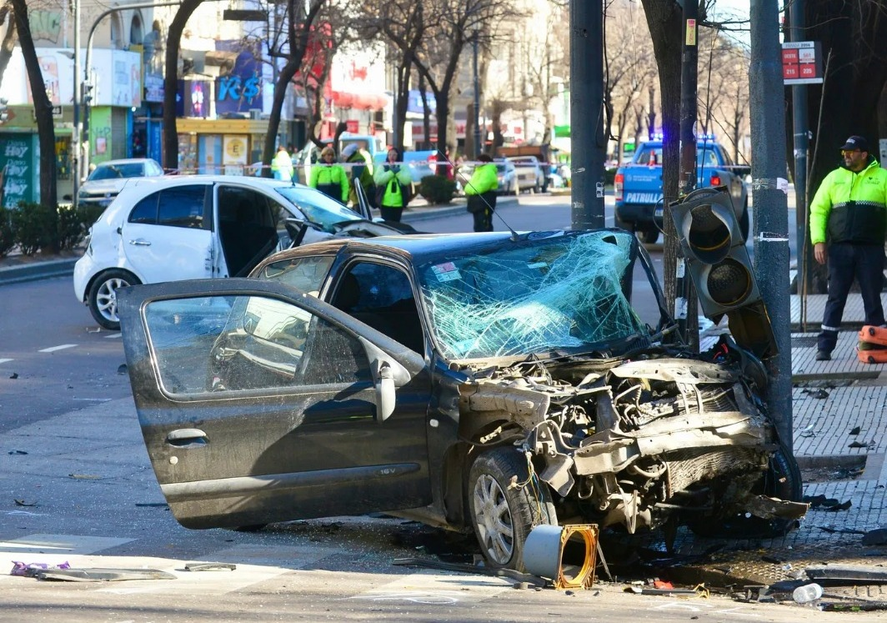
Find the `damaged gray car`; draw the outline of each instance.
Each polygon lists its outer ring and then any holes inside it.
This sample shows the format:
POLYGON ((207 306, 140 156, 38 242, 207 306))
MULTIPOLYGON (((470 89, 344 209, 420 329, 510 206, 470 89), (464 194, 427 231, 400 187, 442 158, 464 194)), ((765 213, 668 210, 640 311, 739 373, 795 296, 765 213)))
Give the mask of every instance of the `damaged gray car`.
POLYGON ((633 533, 684 524, 703 534, 739 535, 784 533, 802 511, 800 473, 760 398, 767 379, 762 363, 727 337, 700 356, 673 342, 674 332, 650 259, 631 233, 618 230, 428 235, 326 241, 278 253, 257 266, 250 279, 187 281, 127 288, 119 298, 128 369, 145 441, 159 484, 177 521, 188 528, 243 527, 297 519, 384 511, 475 534, 489 566, 521 568, 523 543, 536 524, 596 523, 633 533), (642 319, 631 303, 632 286, 653 304, 655 320, 642 319))

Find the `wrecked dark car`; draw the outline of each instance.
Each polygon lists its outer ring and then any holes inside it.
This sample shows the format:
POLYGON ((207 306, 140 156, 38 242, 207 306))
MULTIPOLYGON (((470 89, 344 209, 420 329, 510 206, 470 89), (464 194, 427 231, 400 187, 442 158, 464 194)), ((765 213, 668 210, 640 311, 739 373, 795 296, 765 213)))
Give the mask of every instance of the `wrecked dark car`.
POLYGON ((249 279, 186 281, 129 288, 121 293, 120 308, 128 367, 143 434, 159 484, 178 522, 189 528, 253 526, 295 519, 384 511, 459 530, 473 530, 490 566, 521 568, 523 542, 534 525, 582 522, 618 527, 630 533, 683 523, 702 533, 787 530, 801 494, 801 478, 792 454, 782 445, 760 395, 767 380, 761 362, 726 338, 701 356, 671 342, 673 327, 648 255, 631 233, 618 230, 407 236, 321 242, 278 253, 260 264, 249 279), (647 323, 630 304, 632 285, 636 296, 651 301, 657 319, 647 323))

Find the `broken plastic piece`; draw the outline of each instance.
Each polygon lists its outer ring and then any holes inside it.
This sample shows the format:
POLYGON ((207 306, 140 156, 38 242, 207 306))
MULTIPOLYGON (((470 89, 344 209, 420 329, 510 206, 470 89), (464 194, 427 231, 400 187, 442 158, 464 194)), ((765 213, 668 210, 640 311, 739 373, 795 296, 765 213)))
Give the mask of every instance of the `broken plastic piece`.
POLYGON ((194 572, 199 571, 222 570, 228 570, 232 571, 236 570, 236 565, 229 563, 189 563, 185 565, 185 570, 194 572))
POLYGON ((91 569, 53 569, 39 570, 35 575, 38 579, 47 580, 82 582, 97 582, 112 581, 177 579, 175 575, 157 569, 123 569, 93 568, 91 569))

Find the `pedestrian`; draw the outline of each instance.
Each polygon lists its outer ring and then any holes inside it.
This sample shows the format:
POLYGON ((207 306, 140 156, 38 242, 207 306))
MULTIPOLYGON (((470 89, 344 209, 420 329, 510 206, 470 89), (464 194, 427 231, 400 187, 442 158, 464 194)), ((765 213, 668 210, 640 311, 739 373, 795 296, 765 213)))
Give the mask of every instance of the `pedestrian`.
POLYGON ((336 155, 332 146, 327 145, 321 152, 321 160, 312 167, 309 185, 343 204, 347 204, 349 191, 349 183, 347 174, 343 166, 335 162, 336 155))
POLYGON ((837 342, 837 336, 848 294, 854 279, 858 282, 864 306, 866 325, 883 326, 885 321, 881 298, 883 279, 885 234, 887 230, 887 172, 869 152, 868 142, 863 136, 850 136, 841 148, 843 165, 826 176, 816 193, 810 206, 810 234, 816 261, 820 264, 828 263, 828 296, 818 340, 816 360, 829 360, 837 342))
POLYGON ((366 195, 370 207, 375 207, 375 184, 373 176, 373 168, 372 159, 368 152, 356 143, 350 143, 343 149, 342 156, 347 166, 351 184, 349 198, 353 206, 359 205, 355 180, 359 181, 366 195))
POLYGON ((492 216, 496 203, 496 192, 498 188, 498 180, 497 167, 490 156, 484 153, 478 156, 478 162, 474 168, 471 178, 466 184, 464 191, 467 197, 467 210, 474 216, 474 232, 480 232, 493 231, 492 216))
POLYGON ((376 185, 377 201, 383 220, 393 222, 400 222, 403 210, 406 204, 405 198, 407 193, 406 187, 412 185, 412 177, 408 167, 403 165, 399 151, 395 148, 390 148, 386 160, 382 165, 376 168, 374 175, 374 180, 376 185))
POLYGON ((287 151, 283 144, 279 145, 277 153, 272 161, 271 168, 275 179, 283 181, 292 181, 293 169, 291 156, 287 151))

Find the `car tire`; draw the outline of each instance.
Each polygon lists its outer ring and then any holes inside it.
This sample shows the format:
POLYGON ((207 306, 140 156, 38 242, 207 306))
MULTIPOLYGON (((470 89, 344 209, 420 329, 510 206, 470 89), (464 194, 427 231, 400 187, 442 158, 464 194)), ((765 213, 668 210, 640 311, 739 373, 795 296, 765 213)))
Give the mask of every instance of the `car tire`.
MULTIPOLYGON (((777 518, 765 519, 745 514, 739 514, 732 517, 727 517, 720 521, 713 521, 711 517, 694 518, 688 525, 693 532, 701 536, 719 538, 773 538, 786 535, 797 526, 797 520, 777 518)), ((794 456, 781 441, 779 447, 771 458, 767 472, 757 493, 789 501, 801 501, 803 497, 803 485, 801 471, 794 456)))
POLYGON ((119 317, 117 311, 117 304, 116 291, 121 288, 142 283, 132 273, 118 269, 113 269, 102 273, 97 276, 90 287, 87 298, 89 310, 96 321, 103 328, 116 331, 120 329, 119 317))
POLYGON ((523 550, 526 539, 532 529, 538 525, 557 525, 556 513, 546 485, 530 472, 525 455, 512 447, 503 447, 487 451, 479 455, 470 469, 467 484, 468 507, 472 526, 487 564, 491 568, 506 568, 524 571, 523 550))
POLYGON ((656 242, 659 236, 659 229, 654 225, 644 229, 638 229, 636 233, 638 237, 643 243, 648 244, 652 244, 656 242))

